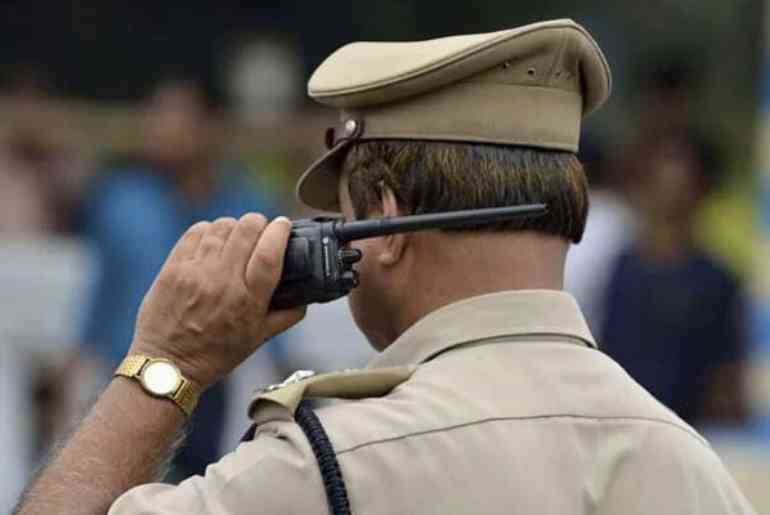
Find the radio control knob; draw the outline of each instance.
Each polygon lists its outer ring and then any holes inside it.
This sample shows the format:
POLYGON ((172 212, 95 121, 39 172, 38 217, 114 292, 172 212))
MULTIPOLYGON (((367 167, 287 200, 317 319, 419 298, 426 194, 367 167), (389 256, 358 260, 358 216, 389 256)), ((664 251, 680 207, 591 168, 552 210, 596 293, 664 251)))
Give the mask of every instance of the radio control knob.
POLYGON ((340 278, 342 287, 347 290, 353 289, 359 285, 359 277, 358 273, 354 270, 350 270, 343 273, 340 278))
POLYGON ((362 259, 362 254, 360 250, 351 248, 343 248, 338 251, 338 256, 340 261, 344 264, 353 264, 358 262, 362 259))

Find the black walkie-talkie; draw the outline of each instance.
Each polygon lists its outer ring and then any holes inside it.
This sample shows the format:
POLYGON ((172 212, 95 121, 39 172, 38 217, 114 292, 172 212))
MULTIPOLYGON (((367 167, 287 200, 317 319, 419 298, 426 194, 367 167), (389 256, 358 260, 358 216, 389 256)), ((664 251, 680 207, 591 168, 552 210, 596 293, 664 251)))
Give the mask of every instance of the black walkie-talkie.
POLYGON ((546 212, 546 204, 529 204, 517 206, 385 218, 346 222, 341 218, 322 217, 294 221, 286 250, 282 276, 271 300, 271 309, 285 309, 315 303, 331 301, 346 295, 358 284, 358 273, 352 266, 362 258, 361 252, 346 245, 351 241, 397 233, 434 229, 451 228, 507 221, 515 218, 538 216, 546 212))

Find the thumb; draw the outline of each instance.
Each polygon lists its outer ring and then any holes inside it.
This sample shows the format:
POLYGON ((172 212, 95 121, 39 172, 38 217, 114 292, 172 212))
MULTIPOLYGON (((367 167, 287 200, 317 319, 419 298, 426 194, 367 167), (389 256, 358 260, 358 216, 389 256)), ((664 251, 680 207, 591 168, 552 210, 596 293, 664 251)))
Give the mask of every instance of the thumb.
POLYGON ((264 340, 268 339, 288 329, 302 320, 306 313, 306 306, 296 308, 269 312, 263 321, 261 333, 264 340))

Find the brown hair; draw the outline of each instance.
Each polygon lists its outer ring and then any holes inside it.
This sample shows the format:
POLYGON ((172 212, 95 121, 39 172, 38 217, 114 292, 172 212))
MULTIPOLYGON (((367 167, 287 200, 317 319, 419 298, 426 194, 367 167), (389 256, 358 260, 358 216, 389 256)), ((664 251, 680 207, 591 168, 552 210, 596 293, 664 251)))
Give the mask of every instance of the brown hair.
POLYGON ((473 228, 487 230, 531 230, 562 237, 576 243, 581 240, 588 210, 587 182, 582 165, 573 153, 522 147, 482 144, 396 140, 376 140, 358 143, 349 150, 344 158, 343 169, 349 173, 349 190, 356 218, 367 218, 380 204, 382 187, 386 186, 393 191, 401 209, 408 214, 414 214, 482 208, 541 202, 547 203, 548 211, 544 216, 473 228))

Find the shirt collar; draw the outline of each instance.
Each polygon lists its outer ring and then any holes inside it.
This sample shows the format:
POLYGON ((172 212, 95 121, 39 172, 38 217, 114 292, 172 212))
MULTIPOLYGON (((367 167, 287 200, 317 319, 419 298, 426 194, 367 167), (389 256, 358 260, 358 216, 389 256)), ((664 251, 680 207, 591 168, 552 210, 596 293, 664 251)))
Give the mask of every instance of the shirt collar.
POLYGON ((572 296, 564 292, 553 290, 518 290, 493 293, 461 300, 433 311, 415 323, 387 348, 370 362, 369 367, 387 367, 422 363, 442 352, 458 345, 487 339, 511 336, 548 336, 563 337, 581 342, 592 347, 597 347, 578 305, 572 296))

